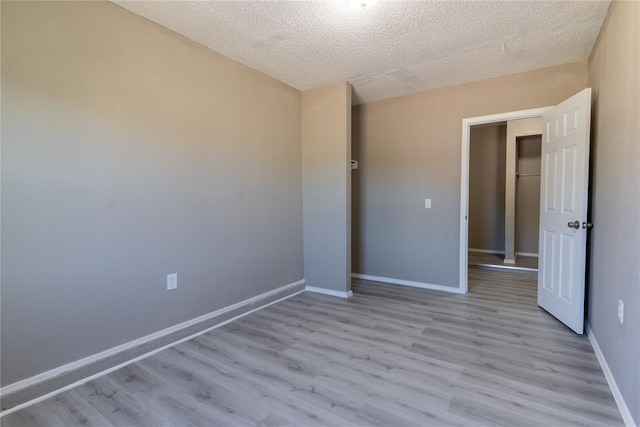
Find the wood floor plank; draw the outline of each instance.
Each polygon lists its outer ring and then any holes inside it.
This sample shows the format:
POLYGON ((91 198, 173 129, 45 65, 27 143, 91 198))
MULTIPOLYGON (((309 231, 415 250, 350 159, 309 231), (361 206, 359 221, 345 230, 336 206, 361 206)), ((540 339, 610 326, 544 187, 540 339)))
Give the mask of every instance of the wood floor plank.
POLYGON ((477 370, 467 369, 460 378, 468 388, 471 383, 487 389, 492 389, 504 394, 520 399, 541 404, 546 410, 551 408, 568 413, 577 419, 581 419, 583 423, 601 423, 605 425, 617 425, 620 416, 616 407, 606 404, 600 404, 586 400, 578 395, 570 395, 552 391, 515 380, 477 370))
POLYGON ((575 334, 536 305, 536 274, 469 268, 469 294, 460 295, 354 279, 354 297, 348 300, 310 293, 302 293, 99 378, 2 418, 2 426, 126 426, 137 425, 160 426, 425 426, 530 426, 551 425, 622 426, 622 420, 588 339, 575 334))

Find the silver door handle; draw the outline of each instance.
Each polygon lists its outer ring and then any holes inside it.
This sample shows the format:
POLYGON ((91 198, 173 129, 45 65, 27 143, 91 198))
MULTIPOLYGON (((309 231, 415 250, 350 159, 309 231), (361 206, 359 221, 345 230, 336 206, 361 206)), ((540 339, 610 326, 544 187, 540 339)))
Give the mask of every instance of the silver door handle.
POLYGON ((582 224, 582 228, 585 229, 589 229, 593 228, 593 224, 589 222, 583 222, 582 224))
POLYGON ((579 229, 580 227, 580 223, 577 219, 576 221, 570 222, 568 223, 568 227, 571 228, 579 229))

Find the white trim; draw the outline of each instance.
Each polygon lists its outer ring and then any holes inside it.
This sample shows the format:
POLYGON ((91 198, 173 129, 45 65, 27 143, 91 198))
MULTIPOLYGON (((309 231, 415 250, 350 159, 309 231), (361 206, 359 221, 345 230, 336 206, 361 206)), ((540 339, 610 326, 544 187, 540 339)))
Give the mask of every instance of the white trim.
MULTIPOLYGON (((250 306, 264 299, 305 283, 304 278, 302 280, 289 284, 198 317, 101 352, 36 375, 1 388, 0 396, 4 396, 41 382, 51 379, 62 374, 82 367, 108 357, 131 349, 138 346, 221 315, 233 310, 246 306, 250 306)), ((249 310, 206 329, 171 343, 110 368, 53 391, 37 398, 0 412, 0 417, 4 416, 87 382, 157 353, 165 349, 203 334, 209 331, 225 325, 235 320, 303 292, 304 289, 279 299, 249 310)))
POLYGON ((592 345, 595 354, 601 367, 624 422, 627 427, 636 427, 636 425, 629 409, 618 387, 614 377, 601 350, 594 334, 588 322, 586 326, 587 335, 592 345))
POLYGON ((473 248, 469 248, 468 251, 471 252, 479 253, 496 254, 505 254, 505 252, 503 249, 502 251, 498 250, 485 249, 473 248))
POLYGON ((469 158, 470 130, 471 126, 476 125, 500 122, 541 116, 552 107, 543 107, 534 109, 503 113, 498 114, 466 118, 462 120, 461 168, 460 214, 460 239, 459 258, 460 262, 459 269, 459 282, 458 293, 468 293, 468 216, 469 192, 469 158))
POLYGON ((351 277, 355 278, 379 282, 413 287, 441 291, 445 292, 458 294, 462 293, 459 288, 427 283, 411 281, 407 280, 391 278, 376 276, 353 273, 351 277))
MULTIPOLYGON (((516 264, 516 260, 515 258, 513 259, 504 259, 503 262, 505 264, 515 265, 516 264)), ((517 255, 516 256, 517 258, 517 255)))
MULTIPOLYGON (((504 255, 506 251, 502 250, 483 249, 477 248, 469 248, 468 251, 471 252, 478 253, 495 254, 504 255)), ((539 253, 523 252, 516 252, 516 256, 539 257, 539 253)))
POLYGON ((538 258, 539 256, 539 254, 538 253, 522 252, 516 252, 516 256, 521 256, 534 257, 538 258))
POLYGON ((535 268, 523 267, 512 265, 499 264, 481 263, 476 264, 471 264, 475 267, 479 267, 497 270, 510 270, 519 271, 538 272, 538 269, 535 268))
POLYGON ((346 292, 310 286, 306 286, 304 290, 309 292, 332 296, 347 299, 353 297, 353 292, 350 290, 346 292))

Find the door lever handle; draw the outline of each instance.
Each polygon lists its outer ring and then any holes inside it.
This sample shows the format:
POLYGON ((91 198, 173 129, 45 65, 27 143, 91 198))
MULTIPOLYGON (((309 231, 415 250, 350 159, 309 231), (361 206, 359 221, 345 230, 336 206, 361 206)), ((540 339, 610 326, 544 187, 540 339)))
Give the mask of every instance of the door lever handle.
POLYGON ((568 223, 568 227, 571 228, 579 229, 580 227, 580 223, 577 219, 576 221, 570 222, 568 223))

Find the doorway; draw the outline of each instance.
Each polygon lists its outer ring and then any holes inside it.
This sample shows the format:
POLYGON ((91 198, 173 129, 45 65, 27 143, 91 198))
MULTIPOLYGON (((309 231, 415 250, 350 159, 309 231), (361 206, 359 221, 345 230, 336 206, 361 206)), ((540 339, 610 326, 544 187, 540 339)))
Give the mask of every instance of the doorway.
POLYGON ((542 123, 541 118, 524 119, 472 126, 470 135, 469 176, 468 260, 471 267, 537 272, 538 260, 541 142, 542 123))
POLYGON ((462 128, 461 182, 461 196, 460 247, 460 261, 459 292, 464 293, 468 292, 469 232, 469 219, 470 155, 471 131, 472 127, 481 125, 488 126, 518 120, 539 117, 553 107, 544 107, 535 109, 518 111, 463 119, 462 128))
MULTIPOLYGON (((460 272, 459 292, 468 293, 468 228, 469 206, 469 151, 471 127, 477 125, 542 116, 542 127, 543 143, 541 147, 541 158, 539 248, 538 305, 578 334, 584 333, 584 317, 586 233, 593 226, 587 219, 590 117, 592 96, 591 88, 586 88, 552 107, 463 119, 461 161, 460 272)), ((506 258, 510 249, 505 247, 506 258)))

